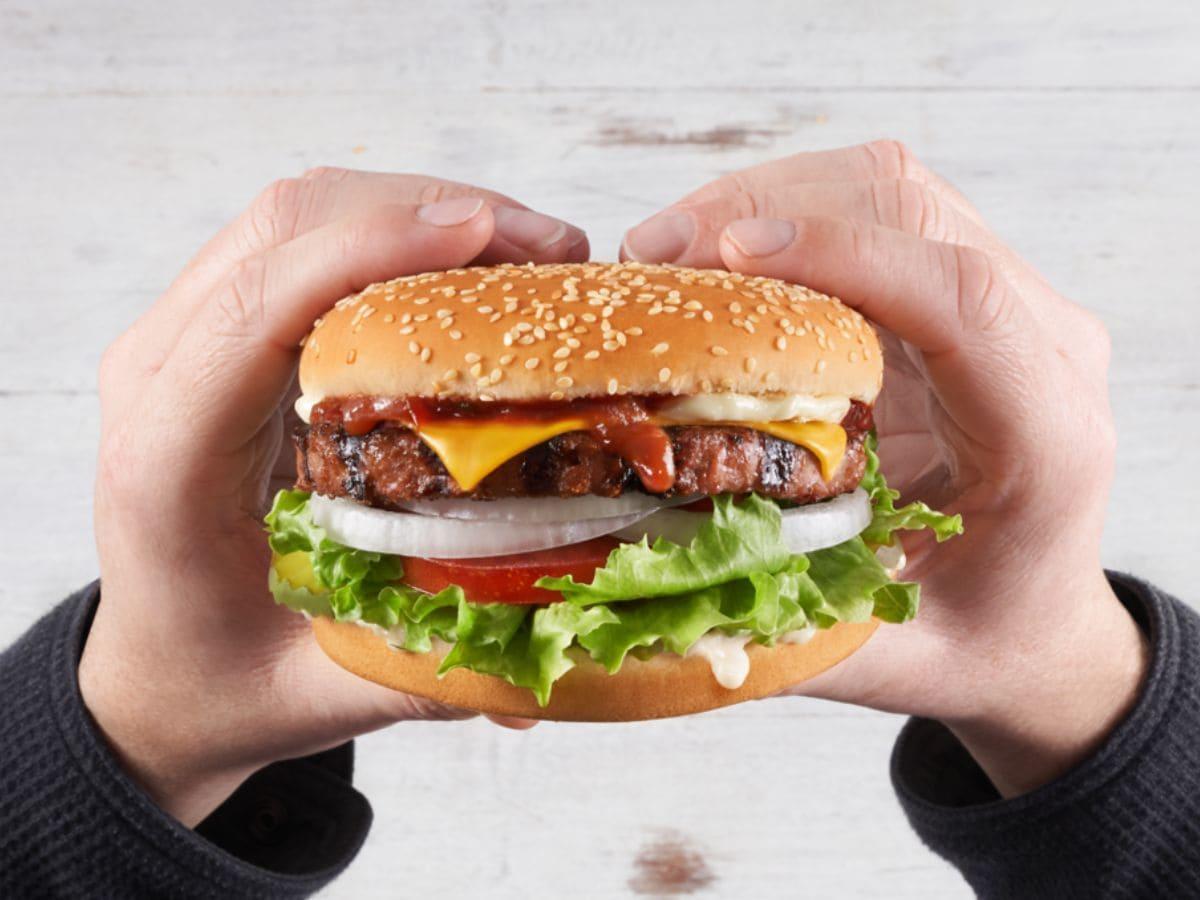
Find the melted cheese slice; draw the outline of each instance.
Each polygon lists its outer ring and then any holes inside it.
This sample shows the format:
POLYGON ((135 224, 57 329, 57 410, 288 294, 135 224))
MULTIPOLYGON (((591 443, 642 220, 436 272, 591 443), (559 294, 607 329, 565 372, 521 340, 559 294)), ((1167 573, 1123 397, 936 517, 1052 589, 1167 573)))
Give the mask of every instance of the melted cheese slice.
POLYGON ((813 453, 819 463, 823 480, 829 481, 839 466, 844 456, 847 444, 846 431, 838 424, 812 421, 810 422, 761 422, 741 423, 746 427, 763 432, 801 446, 813 453))
POLYGON ((439 457, 449 473, 463 490, 472 490, 489 474, 508 460, 533 447, 566 432, 584 430, 589 426, 584 420, 575 417, 549 422, 507 424, 500 422, 481 423, 462 420, 424 424, 419 427, 417 434, 439 457))
MULTIPOLYGON (((564 433, 587 429, 587 423, 578 417, 546 422, 506 424, 502 422, 481 423, 462 420, 422 424, 417 434, 439 457, 449 473, 463 490, 472 490, 488 475, 510 459, 529 449, 564 433)), ((840 464, 847 444, 846 434, 840 425, 822 422, 737 422, 732 424, 764 432, 806 448, 816 456, 824 479, 829 480, 840 464)))

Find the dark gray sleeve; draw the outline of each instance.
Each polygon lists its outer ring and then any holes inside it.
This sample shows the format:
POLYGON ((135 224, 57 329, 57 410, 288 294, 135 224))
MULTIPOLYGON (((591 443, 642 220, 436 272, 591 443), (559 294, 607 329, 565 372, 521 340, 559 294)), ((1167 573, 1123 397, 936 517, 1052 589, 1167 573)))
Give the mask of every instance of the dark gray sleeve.
POLYGON ((910 720, 900 734, 892 757, 892 778, 903 809, 919 836, 930 848, 956 866, 981 898, 1200 898, 1200 616, 1185 604, 1130 576, 1109 573, 1114 590, 1150 638, 1153 661, 1135 708, 1091 758, 1049 785, 1011 800, 1001 800, 982 771, 945 727, 930 720, 910 720))
POLYGON ((55 897, 288 898, 309 896, 339 874, 357 854, 371 823, 371 806, 350 784, 353 756, 350 744, 309 758, 278 763, 258 772, 193 832, 163 812, 124 774, 101 739, 81 699, 76 676, 77 664, 100 593, 95 583, 54 609, 0 656, 0 897, 55 897))

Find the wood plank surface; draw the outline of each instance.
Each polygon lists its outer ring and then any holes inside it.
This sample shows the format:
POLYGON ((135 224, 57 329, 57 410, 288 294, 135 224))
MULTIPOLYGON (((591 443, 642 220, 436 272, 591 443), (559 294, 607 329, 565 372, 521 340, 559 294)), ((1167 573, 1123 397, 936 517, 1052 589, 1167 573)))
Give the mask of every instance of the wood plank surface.
MULTIPOLYGON (((90 530, 90 490, 97 430, 94 369, 102 348, 154 299, 194 249, 270 180, 319 164, 428 172, 492 186, 589 229, 597 258, 612 258, 623 229, 702 181, 772 156, 888 136, 902 139, 969 194, 992 224, 1066 293, 1101 313, 1114 335, 1113 396, 1121 443, 1104 558, 1196 599, 1187 541, 1200 495, 1192 470, 1200 429, 1198 214, 1200 206, 1199 12, 1186 4, 997 3, 579 2, 279 4, 0 2, 0 201, 6 214, 0 253, 5 324, 0 331, 0 482, 6 501, 0 525, 0 647, 96 570, 90 530)), ((357 864, 327 892, 333 897, 618 897, 655 890, 655 862, 685 861, 698 897, 967 897, 961 878, 920 846, 901 817, 886 778, 886 759, 899 719, 798 699, 757 703, 692 719, 633 726, 544 726, 520 735, 486 725, 406 724, 360 742, 358 783, 376 805, 376 827, 357 864)))

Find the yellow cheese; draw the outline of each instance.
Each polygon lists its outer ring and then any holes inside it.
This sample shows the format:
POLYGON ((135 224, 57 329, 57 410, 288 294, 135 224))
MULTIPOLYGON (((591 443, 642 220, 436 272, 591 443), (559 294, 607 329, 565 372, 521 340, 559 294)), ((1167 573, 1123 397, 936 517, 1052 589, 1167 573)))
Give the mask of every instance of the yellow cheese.
POLYGON ((563 433, 585 429, 589 426, 583 419, 570 418, 555 421, 506 424, 502 422, 473 422, 469 420, 456 420, 422 424, 418 430, 418 435, 439 457, 449 473, 463 490, 472 490, 489 474, 508 460, 533 447, 563 433))
POLYGON ((836 471, 845 453, 847 442, 846 432, 839 424, 815 422, 758 422, 744 423, 745 426, 771 435, 801 446, 812 452, 819 462, 823 479, 828 481, 836 471))
POLYGON ((301 550, 282 555, 274 555, 272 562, 276 575, 293 587, 306 589, 314 593, 318 593, 324 590, 316 580, 315 575, 311 567, 309 552, 301 550))
MULTIPOLYGON (((463 490, 472 490, 488 475, 510 459, 562 433, 588 429, 588 423, 579 417, 553 421, 532 423, 477 422, 462 420, 421 424, 418 435, 439 457, 449 473, 463 490)), ((822 422, 740 422, 731 424, 764 432, 806 448, 817 457, 824 480, 829 480, 840 464, 846 449, 846 434, 840 425, 822 422)))

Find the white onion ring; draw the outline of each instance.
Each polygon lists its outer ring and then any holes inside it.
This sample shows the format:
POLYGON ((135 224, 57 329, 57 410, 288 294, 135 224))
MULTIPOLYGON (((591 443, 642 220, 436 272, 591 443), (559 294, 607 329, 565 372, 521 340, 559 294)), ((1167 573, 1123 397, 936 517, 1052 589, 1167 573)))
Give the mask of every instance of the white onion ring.
POLYGON ((451 559, 492 556, 536 551, 585 541, 631 525, 653 512, 648 510, 610 518, 554 523, 529 523, 462 520, 375 509, 344 499, 332 499, 313 494, 310 501, 313 520, 335 541, 358 549, 397 555, 451 559))
POLYGON ((521 497, 490 500, 456 499, 442 499, 426 501, 404 501, 399 504, 410 511, 421 515, 466 520, 481 520, 497 522, 536 523, 557 523, 628 516, 635 513, 648 514, 669 507, 692 502, 697 498, 693 496, 665 499, 635 492, 629 492, 615 498, 588 495, 560 498, 533 498, 521 497))
MULTIPOLYGON (((826 501, 782 510, 782 537, 789 549, 796 553, 810 552, 839 544, 861 533, 871 521, 872 513, 869 495, 862 488, 826 501)), ((631 525, 613 532, 613 536, 634 542, 646 535, 652 543, 661 536, 674 543, 686 546, 712 514, 672 509, 662 510, 631 525)))

